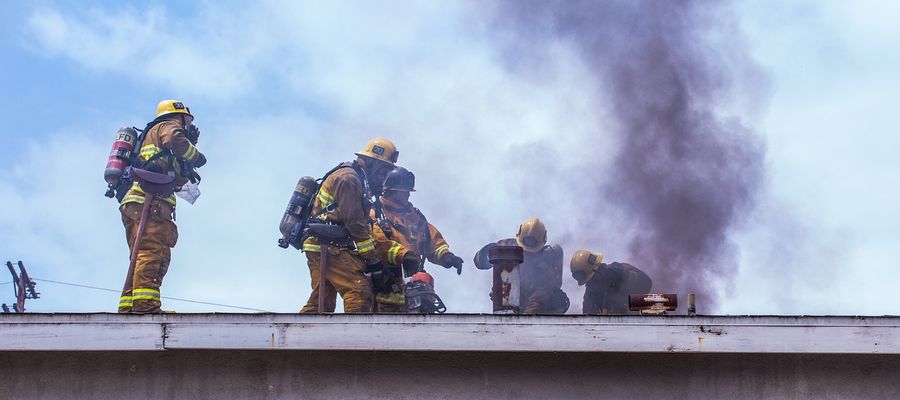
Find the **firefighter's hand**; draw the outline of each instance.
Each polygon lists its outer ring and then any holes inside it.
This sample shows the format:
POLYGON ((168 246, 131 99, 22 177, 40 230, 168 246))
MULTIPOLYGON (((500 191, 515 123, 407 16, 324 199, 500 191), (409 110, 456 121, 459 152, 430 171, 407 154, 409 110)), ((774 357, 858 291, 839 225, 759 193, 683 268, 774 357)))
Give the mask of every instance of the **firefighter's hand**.
POLYGON ((458 275, 461 275, 461 272, 463 263, 463 259, 459 257, 452 253, 449 252, 442 256, 440 261, 440 265, 446 268, 456 268, 458 275))
POLYGON ((195 168, 199 168, 203 166, 207 163, 207 159, 203 153, 198 153, 198 156, 196 160, 192 163, 195 168))
POLYGON ((390 283, 394 279, 394 275, 386 265, 376 258, 371 260, 367 260, 366 274, 371 278, 372 284, 376 292, 381 293, 388 292, 390 283))
POLYGON ((366 268, 367 273, 385 272, 388 270, 386 265, 382 261, 376 257, 373 257, 365 260, 366 268))
POLYGON ((420 259, 417 255, 412 252, 407 252, 404 256, 402 262, 402 267, 404 271, 406 271, 407 275, 410 276, 420 270, 420 259))
POLYGON ((187 138, 192 144, 196 146, 199 140, 200 133, 200 129, 192 123, 185 128, 185 134, 187 138))

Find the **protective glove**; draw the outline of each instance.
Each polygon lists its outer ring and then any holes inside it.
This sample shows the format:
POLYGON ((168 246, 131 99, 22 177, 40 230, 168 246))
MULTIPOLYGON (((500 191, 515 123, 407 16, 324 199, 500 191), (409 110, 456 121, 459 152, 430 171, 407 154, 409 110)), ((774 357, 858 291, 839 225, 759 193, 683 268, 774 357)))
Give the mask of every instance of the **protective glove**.
POLYGON ((198 156, 196 160, 192 163, 195 168, 199 168, 203 166, 207 163, 207 159, 203 153, 198 153, 198 156))
POLYGON ((402 261, 402 267, 404 272, 406 276, 411 276, 416 273, 420 271, 420 257, 412 252, 407 252, 404 257, 402 261))
POLYGON ((199 138, 200 134, 200 130, 197 126, 193 124, 189 124, 185 129, 185 134, 188 139, 193 145, 197 145, 199 138))
POLYGON ((489 253, 492 248, 499 245, 496 243, 489 243, 476 253, 475 257, 473 261, 476 268, 483 270, 489 270, 493 268, 493 265, 489 261, 489 253))
POLYGON ((441 257, 440 261, 440 265, 446 268, 456 268, 458 275, 461 275, 461 271, 463 263, 463 259, 455 255, 451 252, 448 252, 441 257))
POLYGON ((391 291, 391 286, 395 277, 394 273, 382 262, 377 258, 374 258, 366 260, 366 273, 371 279, 374 290, 379 293, 386 293, 391 291))

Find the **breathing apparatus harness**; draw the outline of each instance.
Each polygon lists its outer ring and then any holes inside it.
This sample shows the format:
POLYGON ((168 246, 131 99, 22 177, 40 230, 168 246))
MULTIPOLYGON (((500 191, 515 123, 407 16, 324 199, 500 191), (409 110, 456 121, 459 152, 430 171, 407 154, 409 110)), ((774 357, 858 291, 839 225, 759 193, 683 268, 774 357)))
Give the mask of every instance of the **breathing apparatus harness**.
MULTIPOLYGON (((377 222, 387 238, 393 241, 394 233, 394 229, 406 233, 408 237, 413 236, 413 232, 428 232, 428 221, 422 212, 417 207, 412 207, 413 211, 420 217, 420 221, 415 230, 407 228, 397 223, 387 216, 381 215, 376 215, 377 222)), ((431 247, 431 239, 430 234, 426 234, 423 241, 417 243, 417 254, 420 260, 420 267, 423 265, 427 254, 431 247)), ((407 210, 398 209, 388 206, 382 206, 390 212, 403 212, 407 210)), ((379 201, 380 204, 380 196, 379 201)))
MULTIPOLYGON (((435 291, 433 284, 433 279, 423 268, 426 253, 431 247, 431 238, 428 232, 428 222, 425 216, 418 208, 412 207, 413 211, 419 215, 420 221, 417 225, 415 230, 408 229, 386 216, 382 215, 377 222, 388 239, 393 240, 395 229, 405 233, 410 238, 414 232, 427 232, 423 241, 417 243, 417 255, 419 259, 418 272, 408 272, 412 279, 405 284, 403 290, 406 312, 410 313, 433 314, 440 314, 445 313, 447 309, 441 298, 435 291)), ((383 207, 390 212, 405 212, 405 209, 396 209, 388 205, 383 207)), ((403 272, 407 272, 405 267, 403 272)))
MULTIPOLYGON (((147 134, 150 130, 161 122, 166 119, 161 116, 149 122, 143 129, 132 127, 138 134, 135 144, 134 150, 131 151, 128 157, 128 167, 124 172, 119 183, 114 189, 116 199, 120 203, 132 186, 133 180, 131 173, 131 168, 146 169, 152 172, 162 172, 154 162, 158 159, 164 157, 171 170, 180 170, 179 174, 187 179, 192 183, 198 183, 202 180, 191 163, 184 160, 177 161, 177 157, 168 149, 164 149, 150 156, 146 161, 139 161, 139 155, 147 134)), ((195 125, 191 124, 185 127, 186 137, 195 146, 199 139, 199 131, 195 125)), ((111 193, 107 193, 107 197, 112 197, 111 193)), ((185 122, 182 116, 182 125, 185 122)))
POLYGON ((356 161, 340 163, 326 173, 321 178, 315 179, 305 177, 301 179, 301 183, 308 179, 305 184, 313 187, 302 198, 296 190, 293 195, 282 220, 282 230, 284 237, 278 241, 279 247, 285 248, 292 246, 302 251, 301 245, 312 233, 318 237, 327 236, 329 244, 344 248, 349 245, 349 234, 344 227, 326 220, 324 215, 333 211, 339 206, 336 201, 319 210, 316 214, 312 214, 313 206, 321 191, 323 182, 337 171, 347 167, 353 169, 364 185, 363 189, 362 204, 364 209, 369 209, 371 204, 367 197, 369 190, 365 172, 356 161), (343 231, 344 235, 338 235, 338 231, 343 231), (332 226, 335 228, 328 228, 324 226, 332 226))

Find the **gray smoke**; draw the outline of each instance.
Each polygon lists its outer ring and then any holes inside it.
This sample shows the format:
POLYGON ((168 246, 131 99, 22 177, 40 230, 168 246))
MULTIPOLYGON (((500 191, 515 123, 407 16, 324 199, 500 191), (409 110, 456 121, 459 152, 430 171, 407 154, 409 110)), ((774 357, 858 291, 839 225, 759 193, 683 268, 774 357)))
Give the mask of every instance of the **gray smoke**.
POLYGON ((496 21, 508 40, 510 68, 540 79, 543 54, 540 45, 558 39, 572 43, 596 80, 598 103, 605 103, 615 122, 583 145, 603 150, 610 147, 610 134, 618 146, 611 165, 583 166, 604 178, 585 179, 580 186, 579 193, 591 195, 581 206, 613 215, 620 223, 615 232, 604 231, 604 237, 625 236, 627 260, 652 275, 655 291, 695 292, 700 294, 707 312, 715 307, 717 282, 727 285, 737 266, 737 253, 730 236, 752 210, 764 180, 764 145, 741 118, 728 117, 733 108, 757 106, 765 83, 751 62, 735 27, 736 21, 725 3, 681 1, 565 1, 510 1, 497 8, 496 21))

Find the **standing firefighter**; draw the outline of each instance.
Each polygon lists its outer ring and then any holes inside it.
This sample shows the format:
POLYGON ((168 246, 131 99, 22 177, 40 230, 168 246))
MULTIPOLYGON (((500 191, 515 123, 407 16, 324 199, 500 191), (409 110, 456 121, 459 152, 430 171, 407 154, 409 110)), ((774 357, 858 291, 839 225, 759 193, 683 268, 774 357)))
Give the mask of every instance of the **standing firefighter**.
POLYGON ((520 311, 529 314, 544 313, 565 313, 569 306, 569 300, 566 294, 561 290, 562 278, 563 250, 558 244, 547 245, 547 231, 543 223, 537 218, 530 218, 521 224, 516 237, 502 240, 496 243, 491 243, 483 247, 475 256, 476 267, 480 269, 492 269, 489 259, 489 252, 491 248, 499 245, 504 246, 521 246, 524 251, 524 262, 518 267, 520 280, 519 287, 520 311))
MULTIPOLYGON (((176 202, 176 196, 170 193, 164 197, 151 194, 149 201, 142 185, 136 179, 122 199, 120 209, 129 247, 134 254, 144 203, 150 202, 138 248, 133 270, 126 278, 118 309, 119 313, 160 313, 160 288, 171 259, 171 248, 176 245, 178 234, 173 219, 176 202)), ((195 182, 198 178, 192 169, 206 164, 206 158, 195 146, 199 131, 192 124, 194 117, 182 102, 175 100, 163 100, 157 106, 157 118, 148 124, 142 134, 142 139, 137 139, 138 147, 133 167, 174 178, 172 184, 176 190, 189 181, 195 182)))
POLYGON ((415 177, 413 173, 401 167, 397 167, 387 175, 383 185, 383 194, 380 198, 382 214, 378 217, 376 210, 372 210, 372 216, 377 222, 373 227, 376 237, 385 237, 389 245, 385 259, 391 265, 403 265, 403 275, 397 274, 389 292, 376 293, 376 312, 403 312, 406 301, 404 294, 404 276, 410 278, 420 272, 424 272, 424 259, 447 268, 455 268, 461 275, 463 260, 452 253, 442 235, 409 200, 410 192, 415 191, 415 177))
POLYGON ((628 295, 648 293, 652 286, 652 281, 644 272, 629 264, 616 262, 610 264, 602 263, 603 255, 585 250, 579 250, 573 256, 570 263, 570 267, 573 278, 581 285, 586 285, 583 301, 583 314, 627 314, 629 309, 628 295))
POLYGON ((377 192, 387 173, 393 169, 399 154, 394 144, 385 138, 375 138, 369 142, 361 152, 356 153, 356 161, 341 164, 326 175, 316 196, 310 214, 315 222, 310 224, 309 235, 302 245, 302 250, 306 253, 311 278, 312 292, 301 313, 318 313, 320 298, 324 301, 322 312, 334 312, 336 305, 336 293, 341 294, 344 304, 344 311, 348 313, 366 313, 372 311, 373 295, 371 284, 367 274, 371 274, 376 284, 389 280, 389 271, 376 255, 375 244, 369 219, 372 194, 377 192), (320 264, 323 250, 326 252, 323 280, 325 287, 320 287, 320 264), (371 183, 377 183, 374 189, 371 183))

